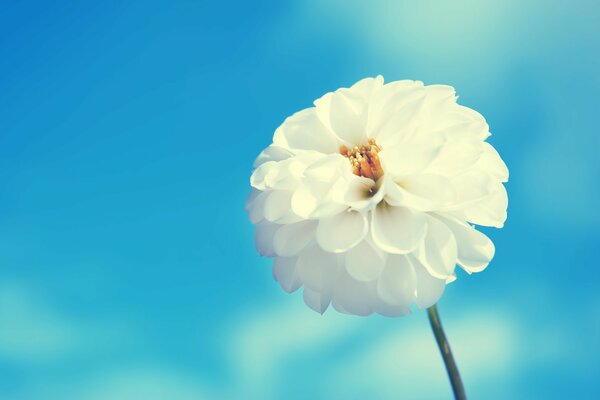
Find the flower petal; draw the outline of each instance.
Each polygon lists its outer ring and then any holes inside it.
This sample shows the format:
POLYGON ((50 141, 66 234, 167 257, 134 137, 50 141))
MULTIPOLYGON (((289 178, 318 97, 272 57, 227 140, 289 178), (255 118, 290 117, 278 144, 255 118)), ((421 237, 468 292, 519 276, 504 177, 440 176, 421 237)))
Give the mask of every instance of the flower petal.
POLYGON ((275 234, 273 240, 273 248, 276 254, 282 257, 290 257, 296 255, 308 245, 315 236, 317 221, 308 220, 290 224, 282 225, 280 229, 275 234))
POLYGON ((316 234, 317 243, 326 251, 337 253, 344 252, 358 244, 364 238, 368 231, 368 224, 364 215, 355 211, 344 211, 331 217, 322 218, 319 222, 316 234))
POLYGON ((274 144, 292 150, 312 150, 327 154, 338 152, 338 144, 332 132, 323 125, 317 115, 315 107, 311 107, 298 112, 287 118, 281 126, 276 130, 273 140, 274 144))
POLYGON ((303 250, 299 256, 297 266, 299 275, 305 287, 307 287, 313 290, 323 292, 332 287, 333 282, 339 271, 338 263, 338 259, 336 254, 324 251, 319 246, 313 245, 303 250))
POLYGON ((422 241, 425 236, 427 228, 427 221, 423 213, 417 212, 404 207, 395 207, 383 202, 372 212, 372 237, 375 244, 381 249, 387 252, 395 254, 404 254, 412 252, 422 241))
POLYGON ((383 198, 385 192, 381 190, 379 186, 384 183, 385 176, 376 183, 371 179, 354 175, 351 175, 346 181, 345 189, 342 197, 342 201, 354 210, 368 210, 380 203, 383 198))
POLYGON ((342 271, 337 278, 334 286, 332 303, 335 309, 344 313, 362 316, 367 316, 373 313, 373 305, 375 301, 373 282, 363 282, 353 279, 347 272, 342 271))
POLYGON ((298 275, 296 265, 297 261, 297 257, 276 257, 273 262, 273 277, 287 293, 291 293, 295 291, 300 287, 302 283, 298 275))
POLYGON ((499 228, 503 227, 507 217, 508 197, 505 187, 501 183, 495 184, 495 190, 489 195, 469 206, 464 208, 461 213, 467 221, 478 225, 487 226, 491 226, 499 228))
POLYGON ((386 261, 384 253, 373 247, 368 240, 363 240, 363 241, 345 253, 345 264, 347 272, 355 279, 361 281, 371 281, 379 277, 386 261))
POLYGON ((253 165, 254 168, 257 168, 261 165, 269 161, 279 161, 287 159, 292 157, 292 153, 288 150, 282 147, 275 145, 270 145, 263 151, 259 155, 255 161, 253 165))
POLYGON ((442 146, 441 142, 423 144, 407 143, 402 145, 385 148, 378 154, 381 160, 383 168, 386 174, 391 174, 395 177, 411 175, 419 173, 429 166, 429 165, 438 155, 442 146))
POLYGON ((420 174, 397 179, 396 182, 390 179, 386 183, 386 191, 385 198, 388 203, 397 206, 403 206, 422 211, 432 211, 444 208, 455 202, 456 196, 454 188, 449 180, 442 176, 430 174, 420 174))
POLYGON ((458 262, 464 270, 470 273, 483 271, 487 266, 493 257, 495 252, 495 248, 493 242, 484 234, 478 231, 473 227, 468 224, 449 218, 443 218, 443 220, 452 232, 457 242, 458 252, 458 262))
POLYGON ((499 155, 495 148, 488 143, 484 141, 483 146, 484 151, 476 166, 478 168, 483 170, 502 182, 507 182, 509 178, 509 173, 508 169, 506 165, 499 155))
POLYGON ((366 138, 366 134, 365 129, 367 117, 368 105, 365 99, 359 94, 354 92, 349 89, 340 89, 335 92, 328 93, 316 101, 315 104, 319 117, 325 126, 330 127, 333 132, 342 142, 349 147, 353 147, 362 144, 366 138))
POLYGON ((264 218, 269 221, 282 224, 296 222, 300 220, 299 216, 293 213, 291 207, 291 200, 293 193, 292 191, 282 190, 277 190, 269 193, 264 202, 264 218))
POLYGON ((255 246, 261 256, 272 257, 276 255, 273 248, 273 238, 277 229, 279 229, 280 225, 274 224, 265 221, 255 224, 255 229, 254 236, 255 246))
POLYGON ((446 280, 433 277, 421 264, 415 264, 415 269, 417 285, 416 290, 416 303, 419 308, 426 308, 430 307, 436 303, 442 295, 446 285, 446 280))
POLYGON ((392 255, 388 257, 386 265, 377 282, 377 292, 380 298, 386 303, 393 305, 401 305, 408 308, 415 298, 416 288, 416 274, 413 266, 408 257, 404 255, 392 255))
POLYGON ((457 261, 457 247, 456 240, 450 230, 444 223, 437 219, 428 215, 427 218, 427 233, 423 242, 416 252, 416 257, 431 275, 439 279, 445 279, 452 275, 457 261))
POLYGON ((317 312, 321 314, 325 312, 329 305, 331 301, 331 294, 327 292, 321 292, 312 290, 308 288, 304 288, 303 294, 303 298, 307 306, 317 312))

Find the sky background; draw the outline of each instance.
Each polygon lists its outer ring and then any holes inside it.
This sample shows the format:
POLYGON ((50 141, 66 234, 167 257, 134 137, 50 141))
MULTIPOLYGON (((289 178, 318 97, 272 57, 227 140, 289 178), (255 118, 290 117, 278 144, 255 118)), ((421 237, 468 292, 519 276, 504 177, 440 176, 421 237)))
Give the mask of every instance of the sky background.
POLYGON ((424 310, 400 319, 342 316, 329 309, 323 317, 304 306, 300 292, 288 296, 272 281, 269 260, 258 257, 253 246, 253 230, 243 209, 253 159, 271 140, 275 128, 291 113, 310 106, 315 98, 367 76, 384 75, 386 80, 413 79, 455 86, 460 103, 482 112, 494 133, 490 139, 510 168, 508 223, 503 230, 484 229, 497 245, 496 257, 485 272, 469 277, 462 273, 448 288, 438 305, 468 392, 473 399, 600 399, 599 182, 600 4, 592 1, 337 1, 308 0, 292 2, 111 1, 91 2, 5 2, 0 13, 0 398, 4 400, 389 399, 449 399, 451 391, 424 310))

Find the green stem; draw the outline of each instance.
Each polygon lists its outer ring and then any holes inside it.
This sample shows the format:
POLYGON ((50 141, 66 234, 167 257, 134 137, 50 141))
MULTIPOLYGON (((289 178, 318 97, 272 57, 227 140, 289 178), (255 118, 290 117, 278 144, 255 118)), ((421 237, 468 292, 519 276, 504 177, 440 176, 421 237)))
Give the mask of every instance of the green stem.
POLYGON ((452 354, 449 343, 444 333, 436 305, 434 305, 427 309, 430 322, 434 335, 443 358, 456 400, 466 400, 466 395, 457 366, 452 354))

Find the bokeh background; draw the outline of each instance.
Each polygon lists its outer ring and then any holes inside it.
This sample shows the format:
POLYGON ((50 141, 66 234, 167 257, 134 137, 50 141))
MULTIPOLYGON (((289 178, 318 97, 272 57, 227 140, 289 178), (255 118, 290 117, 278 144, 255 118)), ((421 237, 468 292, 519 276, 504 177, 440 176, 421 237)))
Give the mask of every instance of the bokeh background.
POLYGON ((439 306, 469 393, 473 399, 600 399, 599 182, 600 5, 592 1, 369 1, 224 2, 145 1, 116 2, 4 2, 0 11, 0 398, 4 400, 387 399, 447 399, 452 395, 424 311, 399 319, 350 317, 328 310, 323 317, 303 306, 301 294, 287 295, 272 281, 269 260, 260 258, 253 249, 252 228, 243 209, 253 160, 286 116, 309 105, 318 96, 367 76, 383 74, 388 81, 407 78, 456 86, 462 104, 477 109, 488 119, 493 135, 490 140, 510 166, 509 217, 504 230, 485 229, 497 245, 497 256, 485 272, 466 279, 465 274, 447 288, 439 306))

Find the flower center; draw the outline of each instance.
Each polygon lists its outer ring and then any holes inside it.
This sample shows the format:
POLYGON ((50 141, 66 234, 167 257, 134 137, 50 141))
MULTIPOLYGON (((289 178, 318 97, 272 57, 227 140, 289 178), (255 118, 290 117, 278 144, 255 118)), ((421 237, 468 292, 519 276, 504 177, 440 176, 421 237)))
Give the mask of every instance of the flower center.
POLYGON ((375 139, 370 138, 366 145, 356 146, 350 149, 343 144, 340 148, 340 154, 348 158, 352 167, 352 172, 356 175, 372 179, 376 181, 384 174, 378 154, 381 149, 377 144, 375 139))

